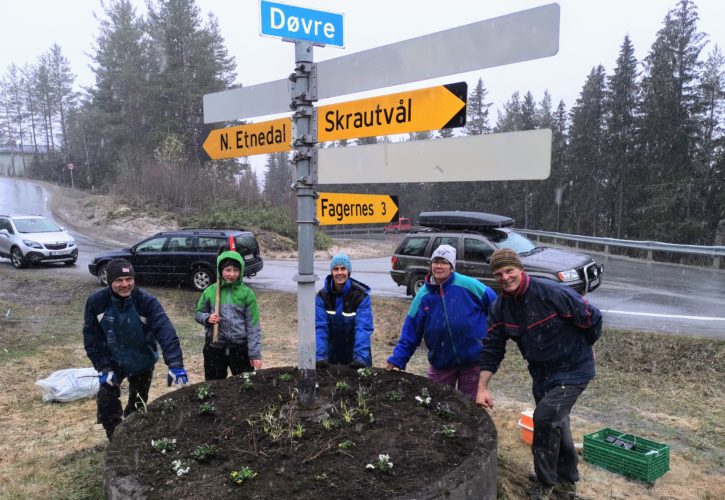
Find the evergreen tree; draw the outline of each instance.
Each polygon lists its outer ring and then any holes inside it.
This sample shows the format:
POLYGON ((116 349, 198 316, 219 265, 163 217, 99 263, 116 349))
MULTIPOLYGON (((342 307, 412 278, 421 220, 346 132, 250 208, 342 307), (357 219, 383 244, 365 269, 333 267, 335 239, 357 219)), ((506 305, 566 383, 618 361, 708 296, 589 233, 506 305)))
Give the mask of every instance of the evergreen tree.
POLYGON ((290 214, 294 213, 295 207, 295 193, 291 188, 295 178, 294 167, 289 160, 288 154, 284 152, 267 154, 266 170, 264 188, 264 194, 265 202, 272 206, 281 206, 286 208, 290 214))
POLYGON ((569 159, 571 167, 571 179, 572 185, 571 194, 572 208, 567 215, 567 231, 587 235, 601 235, 603 202, 602 197, 602 187, 606 180, 602 165, 602 152, 604 117, 603 103, 605 79, 604 67, 600 65, 592 69, 571 112, 570 144, 569 159))
POLYGON ((645 62, 645 69, 642 84, 642 144, 644 148, 642 162, 648 169, 646 180, 640 193, 641 212, 637 233, 643 238, 675 242, 698 242, 704 235, 704 227, 694 211, 698 194, 694 192, 698 179, 703 173, 694 162, 695 145, 698 128, 696 120, 698 108, 697 76, 701 63, 697 60, 704 43, 704 35, 698 32, 696 25, 698 18, 696 7, 691 0, 680 0, 675 8, 668 13, 645 62))
POLYGON ((634 48, 628 36, 625 35, 613 74, 608 77, 604 103, 605 111, 604 151, 603 168, 607 182, 604 198, 607 205, 607 226, 603 233, 618 238, 628 237, 631 231, 626 221, 631 219, 638 190, 638 184, 637 140, 636 113, 638 106, 637 61, 634 55, 634 48))
POLYGON ((193 0, 160 0, 156 5, 150 3, 148 15, 148 34, 151 40, 151 54, 159 72, 153 75, 152 85, 155 96, 155 133, 162 136, 169 133, 179 134, 184 139, 188 158, 195 158, 203 137, 203 95, 224 89, 233 83, 235 63, 227 54, 215 18, 203 25, 199 9, 193 0))
POLYGON ((488 92, 483 83, 480 77, 475 87, 468 97, 467 108, 467 119, 465 127, 463 129, 463 133, 467 135, 478 135, 492 132, 488 122, 489 108, 493 104, 490 102, 486 102, 488 92))
POLYGON ((61 143, 65 146, 67 138, 66 121, 67 112, 75 105, 76 94, 73 90, 73 86, 76 76, 72 73, 69 61, 62 53, 61 47, 55 44, 50 48, 48 56, 50 83, 54 99, 54 106, 58 113, 61 136, 61 143))

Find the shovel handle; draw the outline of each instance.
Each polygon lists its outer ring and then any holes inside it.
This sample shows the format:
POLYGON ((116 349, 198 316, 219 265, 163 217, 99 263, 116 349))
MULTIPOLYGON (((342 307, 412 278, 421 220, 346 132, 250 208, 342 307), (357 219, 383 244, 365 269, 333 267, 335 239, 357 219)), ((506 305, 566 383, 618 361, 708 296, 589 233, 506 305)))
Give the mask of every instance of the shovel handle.
MULTIPOLYGON (((214 311, 219 315, 220 301, 220 280, 218 275, 217 278, 215 298, 215 307, 214 311)), ((213 337, 212 342, 217 344, 218 339, 218 335, 219 325, 218 320, 213 326, 213 337)))

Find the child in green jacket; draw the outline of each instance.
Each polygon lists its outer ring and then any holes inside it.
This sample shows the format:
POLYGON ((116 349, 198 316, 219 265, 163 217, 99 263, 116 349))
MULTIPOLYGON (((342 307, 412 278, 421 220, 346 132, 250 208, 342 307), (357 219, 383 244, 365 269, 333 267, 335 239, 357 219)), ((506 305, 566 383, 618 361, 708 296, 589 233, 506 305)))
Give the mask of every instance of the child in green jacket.
POLYGON ((234 376, 243 372, 249 372, 262 368, 261 343, 261 330, 258 307, 255 294, 250 288, 243 284, 244 260, 237 251, 227 250, 220 253, 217 259, 217 272, 221 279, 204 290, 197 304, 195 312, 195 320, 205 326, 205 345, 203 349, 205 380, 226 379, 228 368, 234 376), (217 286, 220 286, 220 301, 219 311, 215 310, 217 286), (218 324, 218 337, 215 342, 213 336, 214 324, 218 324))

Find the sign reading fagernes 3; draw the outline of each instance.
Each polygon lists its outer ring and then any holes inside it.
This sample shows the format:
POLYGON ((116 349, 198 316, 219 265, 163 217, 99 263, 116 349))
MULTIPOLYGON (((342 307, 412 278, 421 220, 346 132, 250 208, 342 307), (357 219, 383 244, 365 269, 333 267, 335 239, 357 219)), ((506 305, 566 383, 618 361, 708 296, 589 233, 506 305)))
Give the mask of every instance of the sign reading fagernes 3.
POLYGON ((292 41, 306 41, 330 46, 343 47, 343 15, 339 14, 315 10, 263 0, 260 0, 261 22, 260 34, 269 36, 278 37, 292 41))

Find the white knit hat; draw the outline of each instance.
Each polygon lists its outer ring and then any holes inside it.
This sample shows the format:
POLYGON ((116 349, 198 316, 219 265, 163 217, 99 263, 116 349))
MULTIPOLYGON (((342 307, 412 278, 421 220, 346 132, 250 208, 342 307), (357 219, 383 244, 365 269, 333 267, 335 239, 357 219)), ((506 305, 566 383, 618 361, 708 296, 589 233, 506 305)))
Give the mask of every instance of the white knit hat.
POLYGON ((445 244, 440 246, 432 253, 431 259, 440 258, 447 260, 451 265, 454 271, 455 270, 456 260, 456 249, 449 245, 445 244))

